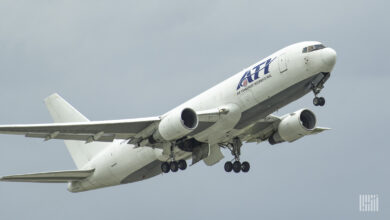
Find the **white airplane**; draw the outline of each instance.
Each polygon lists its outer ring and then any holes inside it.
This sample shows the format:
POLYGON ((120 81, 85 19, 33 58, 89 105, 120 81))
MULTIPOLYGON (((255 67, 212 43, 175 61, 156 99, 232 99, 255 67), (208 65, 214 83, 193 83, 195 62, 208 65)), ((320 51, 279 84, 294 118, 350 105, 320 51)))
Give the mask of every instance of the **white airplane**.
POLYGON ((294 44, 278 51, 168 112, 160 116, 144 118, 102 121, 90 121, 56 93, 45 99, 45 103, 55 123, 47 124, 15 125, 0 125, 0 134, 15 134, 47 140, 54 139, 63 139, 78 170, 40 173, 8 176, 2 177, 0 181, 57 183, 68 183, 69 192, 78 192, 144 180, 162 173, 175 172, 186 169, 188 159, 192 158, 192 165, 202 160, 210 167, 224 158, 220 148, 230 149, 234 159, 225 163, 224 168, 227 172, 249 172, 250 163, 240 161, 240 150, 243 142, 260 142, 268 140, 271 145, 286 142, 292 142, 306 135, 316 134, 329 128, 316 127, 316 117, 312 111, 304 109, 279 117, 270 114, 312 91, 315 97, 313 101, 314 105, 323 106, 326 99, 317 96, 328 79, 336 61, 336 51, 326 47, 319 42, 311 41, 294 44))

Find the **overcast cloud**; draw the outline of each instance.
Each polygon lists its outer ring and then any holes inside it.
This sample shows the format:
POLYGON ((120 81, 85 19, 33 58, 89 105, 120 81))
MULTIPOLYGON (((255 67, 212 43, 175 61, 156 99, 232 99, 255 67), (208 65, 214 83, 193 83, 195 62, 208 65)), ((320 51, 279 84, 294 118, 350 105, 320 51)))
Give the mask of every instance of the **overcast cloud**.
MULTIPOLYGON (((210 168, 200 163, 182 172, 159 176, 142 182, 75 194, 69 193, 65 184, 0 183, 0 219, 200 219, 389 219, 390 172, 388 135, 389 111, 389 50, 390 4, 386 1, 200 1, 193 2, 183 1, 27 1, 1 0, 0 8, 0 124, 52 122, 41 100, 56 91, 92 120, 115 119, 160 115, 273 52, 293 43, 308 40, 318 40, 338 51, 338 59, 333 74, 322 93, 327 102, 325 107, 312 107, 312 93, 275 113, 281 115, 305 107, 312 109, 316 114, 320 125, 333 128, 330 132, 304 138, 294 143, 271 146, 267 143, 245 145, 242 158, 251 162, 251 173, 237 175, 224 173, 222 162, 210 168), (379 213, 359 213, 359 194, 379 194, 379 213)), ((2 135, 0 139, 0 176, 33 172, 76 169, 62 141, 47 141, 2 135)), ((229 151, 224 154, 230 160, 229 151)))

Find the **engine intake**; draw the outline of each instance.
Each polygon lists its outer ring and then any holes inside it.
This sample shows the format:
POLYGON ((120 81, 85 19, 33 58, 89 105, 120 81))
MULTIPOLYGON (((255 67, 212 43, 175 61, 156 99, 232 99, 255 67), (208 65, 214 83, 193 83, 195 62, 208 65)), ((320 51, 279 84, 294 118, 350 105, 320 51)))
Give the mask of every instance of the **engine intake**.
POLYGON ((310 134, 313 129, 315 128, 316 124, 316 118, 313 112, 307 109, 302 109, 290 114, 282 119, 278 126, 277 131, 269 137, 269 143, 272 145, 280 143, 287 141, 292 142, 306 135, 310 134))
POLYGON ((185 127, 189 129, 195 129, 197 127, 198 123, 198 118, 196 114, 193 110, 189 108, 185 108, 181 113, 181 120, 185 127))
POLYGON ((162 119, 159 124, 157 131, 153 135, 153 139, 159 141, 170 141, 179 139, 183 137, 191 132, 198 127, 198 117, 196 113, 193 109, 189 108, 185 108, 183 109, 178 109, 171 112, 162 119))

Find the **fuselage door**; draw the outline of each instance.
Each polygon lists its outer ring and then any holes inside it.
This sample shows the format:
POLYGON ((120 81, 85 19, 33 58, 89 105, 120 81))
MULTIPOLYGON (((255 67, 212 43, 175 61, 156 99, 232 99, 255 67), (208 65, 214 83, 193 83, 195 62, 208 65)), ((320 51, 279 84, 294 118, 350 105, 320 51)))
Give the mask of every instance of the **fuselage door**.
POLYGON ((281 54, 278 58, 278 62, 279 68, 280 73, 282 73, 286 71, 287 71, 288 68, 287 65, 286 55, 285 54, 281 54))

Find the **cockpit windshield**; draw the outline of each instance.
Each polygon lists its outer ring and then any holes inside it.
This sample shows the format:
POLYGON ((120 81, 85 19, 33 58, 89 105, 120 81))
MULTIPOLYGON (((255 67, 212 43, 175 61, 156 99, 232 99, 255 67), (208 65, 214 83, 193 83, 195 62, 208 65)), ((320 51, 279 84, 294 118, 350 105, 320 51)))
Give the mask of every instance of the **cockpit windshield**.
POLYGON ((318 45, 314 45, 303 48, 302 53, 306 53, 311 52, 317 50, 321 50, 319 49, 327 48, 322 44, 316 44, 318 45))

